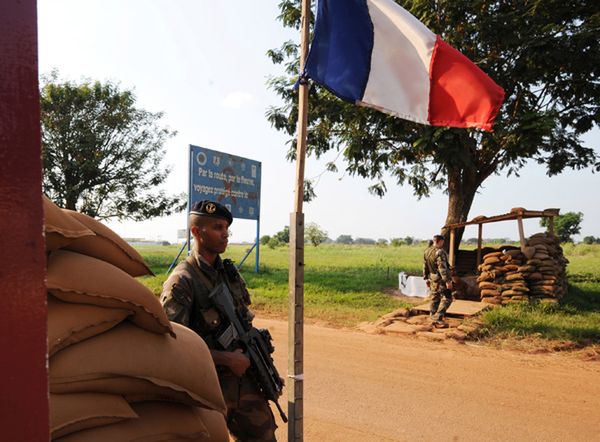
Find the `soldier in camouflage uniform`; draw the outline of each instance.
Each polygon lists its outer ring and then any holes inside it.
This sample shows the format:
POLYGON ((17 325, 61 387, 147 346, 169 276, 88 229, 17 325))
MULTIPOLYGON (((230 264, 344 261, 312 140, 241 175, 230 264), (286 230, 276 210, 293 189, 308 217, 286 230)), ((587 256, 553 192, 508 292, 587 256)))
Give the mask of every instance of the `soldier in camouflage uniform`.
POLYGON ((233 219, 228 209, 219 203, 204 200, 194 204, 190 213, 190 229, 195 241, 195 247, 192 254, 183 262, 179 264, 163 286, 161 301, 169 319, 189 327, 202 337, 208 345, 216 367, 223 394, 228 410, 227 421, 228 429, 236 441, 275 441, 275 420, 267 401, 252 378, 248 376, 247 370, 250 365, 250 360, 241 349, 224 352, 215 339, 228 324, 215 307, 208 295, 219 283, 224 282, 229 288, 233 296, 233 301, 240 317, 251 323, 254 315, 249 309, 250 299, 245 282, 231 261, 221 259, 219 255, 225 251, 228 243, 228 229, 233 219))
POLYGON ((453 286, 452 279, 448 263, 448 256, 446 252, 443 248, 444 244, 444 237, 440 235, 435 235, 432 243, 426 250, 424 254, 423 267, 423 276, 429 289, 431 298, 430 313, 433 325, 437 328, 445 328, 449 326, 443 320, 445 314, 453 300, 452 290, 453 286))

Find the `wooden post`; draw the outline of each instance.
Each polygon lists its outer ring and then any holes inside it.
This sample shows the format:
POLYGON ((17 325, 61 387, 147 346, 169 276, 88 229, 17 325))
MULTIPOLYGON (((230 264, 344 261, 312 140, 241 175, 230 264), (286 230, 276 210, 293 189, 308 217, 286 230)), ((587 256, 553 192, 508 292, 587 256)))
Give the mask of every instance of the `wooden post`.
POLYGON ((2 399, 0 403, 0 439, 4 441, 49 441, 47 350, 47 294, 45 282, 45 257, 43 229, 42 180, 40 125, 40 101, 38 83, 37 5, 35 0, 0 0, 0 199, 1 203, 0 228, 2 235, 2 251, 0 255, 0 286, 2 301, 0 305, 0 347, 2 351, 0 362, 0 390, 2 399))
POLYGON ((552 217, 549 217, 548 227, 548 231, 553 237, 554 235, 555 228, 554 223, 554 216, 550 216, 552 217))
POLYGON ((303 325, 304 303, 304 244, 303 235, 298 234, 304 230, 303 220, 305 216, 301 213, 292 213, 290 219, 290 241, 293 237, 296 243, 290 244, 289 281, 288 334, 288 379, 287 383, 288 395, 288 441, 303 441, 303 325))
POLYGON ((518 216, 517 220, 518 222, 519 236, 520 242, 521 252, 525 252, 525 246, 526 248, 525 239, 523 224, 523 220, 521 216, 518 216))
MULTIPOLYGON (((299 110, 297 130, 296 172, 294 211, 290 217, 290 239, 289 250, 290 254, 289 277, 288 337, 289 341, 288 360, 288 441, 303 441, 303 335, 304 313, 304 216, 302 212, 304 193, 304 174, 307 138, 308 100, 308 85, 304 79, 300 77, 299 96, 299 110)), ((309 29, 311 0, 302 0, 300 64, 299 73, 303 74, 308 52, 309 29)))
POLYGON ((478 224, 478 237, 477 254, 477 258, 476 267, 480 265, 481 264, 482 256, 482 232, 483 228, 482 227, 482 223, 478 224))
POLYGON ((453 227, 450 231, 450 238, 449 253, 449 257, 450 265, 453 269, 454 268, 455 262, 455 230, 453 227))

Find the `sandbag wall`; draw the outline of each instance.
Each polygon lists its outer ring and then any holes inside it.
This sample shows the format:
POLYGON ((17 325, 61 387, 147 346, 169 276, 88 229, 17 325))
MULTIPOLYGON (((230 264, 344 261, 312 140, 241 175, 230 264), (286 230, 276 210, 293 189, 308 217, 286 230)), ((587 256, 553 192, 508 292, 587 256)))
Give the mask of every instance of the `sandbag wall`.
POLYGON ((501 250, 488 253, 483 256, 483 262, 479 267, 480 274, 478 278, 481 300, 485 302, 504 305, 512 303, 525 302, 557 302, 567 291, 566 268, 568 261, 564 256, 558 240, 555 236, 545 233, 539 233, 532 236, 527 242, 524 251, 513 247, 506 247, 501 250))
POLYGON ((559 241, 557 237, 548 233, 542 232, 531 236, 527 243, 529 247, 535 249, 535 253, 530 261, 532 265, 536 267, 536 278, 530 282, 530 295, 533 300, 543 300, 546 302, 556 302, 567 293, 568 285, 566 274, 566 267, 569 261, 565 257, 559 241))
POLYGON ((528 301, 529 288, 527 281, 531 273, 532 267, 526 263, 526 259, 519 249, 512 248, 501 251, 492 252, 483 256, 483 263, 479 266, 480 274, 478 278, 481 300, 489 303, 506 305, 510 303, 528 301))
POLYGON ((134 277, 152 273, 138 253, 110 229, 88 216, 59 208, 44 197, 47 267, 49 376, 51 429, 51 440, 64 442, 152 440, 229 441, 225 420, 226 408, 210 352, 202 339, 189 329, 169 321, 156 297, 134 277))

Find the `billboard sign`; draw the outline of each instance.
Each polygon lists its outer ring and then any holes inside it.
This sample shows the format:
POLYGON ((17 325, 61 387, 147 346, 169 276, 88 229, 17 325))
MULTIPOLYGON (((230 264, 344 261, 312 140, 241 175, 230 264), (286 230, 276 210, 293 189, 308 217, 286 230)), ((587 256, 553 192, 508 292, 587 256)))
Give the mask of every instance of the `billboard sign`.
POLYGON ((197 146, 190 145, 190 176, 189 207, 197 201, 205 199, 216 201, 226 206, 231 212, 234 218, 239 218, 255 220, 259 220, 260 212, 261 163, 253 160, 197 146))

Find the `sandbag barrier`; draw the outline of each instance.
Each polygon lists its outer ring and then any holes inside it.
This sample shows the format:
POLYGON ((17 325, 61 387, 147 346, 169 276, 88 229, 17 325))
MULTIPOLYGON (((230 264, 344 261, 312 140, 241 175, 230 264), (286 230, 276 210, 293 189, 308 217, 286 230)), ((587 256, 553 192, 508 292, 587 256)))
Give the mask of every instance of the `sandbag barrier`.
POLYGON ((524 254, 519 248, 507 247, 484 255, 482 264, 478 268, 480 273, 478 279, 481 301, 494 304, 502 305, 525 302, 557 302, 567 291, 566 267, 568 260, 564 257, 562 249, 557 238, 549 233, 537 233, 528 239, 524 254))
POLYGON ((178 324, 170 323, 156 297, 134 277, 152 273, 141 256, 114 232, 92 218, 59 208, 44 196, 46 247, 48 258, 48 330, 51 439, 55 441, 130 440, 176 440, 225 442, 229 440, 225 419, 226 408, 210 353, 204 341, 192 331, 178 324))

